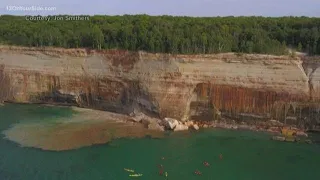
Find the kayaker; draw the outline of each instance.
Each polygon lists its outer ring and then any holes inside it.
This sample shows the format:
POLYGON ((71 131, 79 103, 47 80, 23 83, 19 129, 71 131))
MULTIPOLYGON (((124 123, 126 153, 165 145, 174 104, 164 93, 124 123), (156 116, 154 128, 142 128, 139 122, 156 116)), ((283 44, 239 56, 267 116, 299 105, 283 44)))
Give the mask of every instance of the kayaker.
POLYGON ((194 173, 197 175, 201 175, 202 173, 198 170, 197 169, 194 173))
POLYGON ((210 164, 209 163, 205 161, 204 163, 203 161, 204 166, 210 166, 210 164))
POLYGON ((159 169, 159 175, 162 176, 163 174, 163 169, 159 169))
POLYGON ((159 166, 158 164, 159 170, 159 175, 162 176, 163 174, 163 165, 161 163, 159 166))

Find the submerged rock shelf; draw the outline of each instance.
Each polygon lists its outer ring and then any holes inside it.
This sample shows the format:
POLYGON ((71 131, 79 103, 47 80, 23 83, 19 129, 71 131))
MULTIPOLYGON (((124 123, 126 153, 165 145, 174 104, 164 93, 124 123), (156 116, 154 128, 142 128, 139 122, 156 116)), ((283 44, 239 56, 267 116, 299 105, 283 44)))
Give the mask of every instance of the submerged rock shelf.
POLYGON ((15 124, 10 128, 4 131, 5 138, 15 142, 24 147, 32 147, 47 150, 57 151, 75 149, 96 144, 104 144, 109 142, 114 139, 126 137, 141 137, 150 136, 156 138, 164 137, 162 132, 145 129, 141 124, 129 123, 125 121, 129 118, 123 115, 102 111, 74 108, 77 113, 69 118, 60 118, 53 121, 35 122, 28 122, 15 124))

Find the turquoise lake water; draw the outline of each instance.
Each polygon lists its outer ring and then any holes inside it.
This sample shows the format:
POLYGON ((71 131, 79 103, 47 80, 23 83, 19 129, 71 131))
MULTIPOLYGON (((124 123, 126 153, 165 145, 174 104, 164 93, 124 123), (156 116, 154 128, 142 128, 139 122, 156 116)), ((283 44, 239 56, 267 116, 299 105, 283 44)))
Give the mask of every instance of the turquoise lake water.
MULTIPOLYGON (((119 139, 103 145, 96 145, 75 150, 61 151, 45 151, 34 148, 24 148, 15 143, 5 139, 3 134, 0 135, 0 180, 120 180, 133 179, 150 180, 167 179, 158 175, 158 165, 162 164, 168 173, 168 180, 191 180, 195 179, 218 180, 293 180, 320 179, 320 146, 316 144, 302 144, 278 142, 270 140, 271 135, 264 133, 207 129, 202 131, 171 134, 161 139, 142 138, 138 139, 119 139), (124 168, 134 169, 138 173, 142 173, 143 177, 129 177, 124 168), (196 176, 193 171, 198 170, 202 172, 202 176, 196 176), (209 168, 202 165, 203 161, 210 162, 209 168), (223 154, 223 160, 219 159, 219 153, 223 154)), ((67 108, 32 105, 18 105, 8 104, 0 108, 0 132, 4 131, 16 123, 49 121, 72 115, 72 110, 67 108)))

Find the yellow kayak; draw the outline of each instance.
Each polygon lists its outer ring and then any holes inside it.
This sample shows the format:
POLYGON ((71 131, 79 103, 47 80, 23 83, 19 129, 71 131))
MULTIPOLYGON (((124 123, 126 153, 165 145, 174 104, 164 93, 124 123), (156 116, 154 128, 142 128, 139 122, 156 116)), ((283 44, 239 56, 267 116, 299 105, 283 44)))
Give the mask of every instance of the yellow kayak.
POLYGON ((134 173, 134 170, 124 168, 125 171, 129 172, 134 173))
POLYGON ((132 177, 139 177, 143 175, 144 174, 132 174, 128 176, 132 177))

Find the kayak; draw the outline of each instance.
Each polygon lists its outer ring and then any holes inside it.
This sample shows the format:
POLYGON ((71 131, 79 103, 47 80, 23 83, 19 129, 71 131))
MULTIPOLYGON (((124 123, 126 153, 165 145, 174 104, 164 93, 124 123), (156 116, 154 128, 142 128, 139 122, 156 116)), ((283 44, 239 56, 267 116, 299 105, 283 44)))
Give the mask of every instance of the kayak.
POLYGON ((129 172, 134 173, 134 170, 124 168, 125 171, 129 172))
POLYGON ((132 174, 128 176, 135 177, 139 177, 143 175, 144 174, 132 174))

